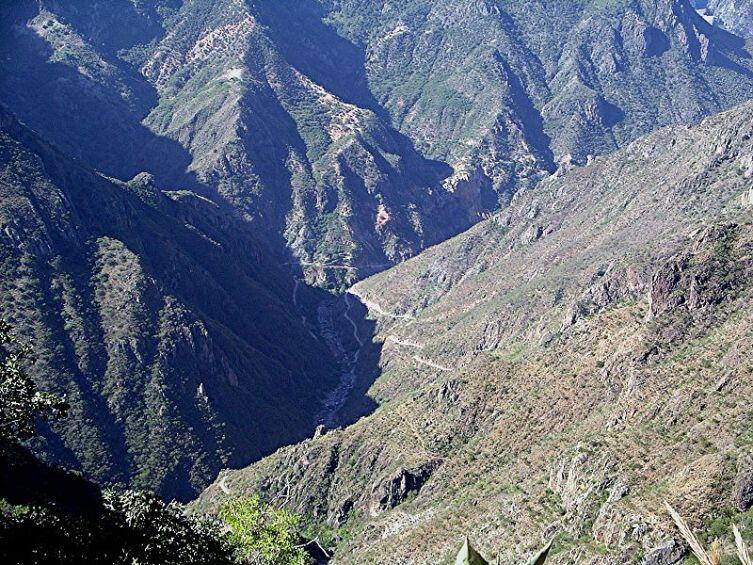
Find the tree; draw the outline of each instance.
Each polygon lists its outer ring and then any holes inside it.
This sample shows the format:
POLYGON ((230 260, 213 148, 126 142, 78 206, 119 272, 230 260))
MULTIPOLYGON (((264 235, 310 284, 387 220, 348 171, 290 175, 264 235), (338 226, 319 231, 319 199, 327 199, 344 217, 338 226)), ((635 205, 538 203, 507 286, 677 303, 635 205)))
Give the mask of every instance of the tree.
POLYGON ((34 433, 34 422, 36 417, 58 417, 65 413, 68 407, 65 400, 49 393, 38 391, 35 384, 24 368, 32 362, 31 349, 28 345, 22 345, 12 334, 10 325, 0 320, 0 441, 15 443, 31 438, 34 433))
POLYGON ((106 515, 109 523, 105 532, 111 539, 117 535, 123 540, 119 560, 125 563, 137 563, 141 565, 219 565, 232 563, 231 549, 218 521, 204 517, 187 515, 182 506, 176 503, 166 504, 149 493, 129 491, 122 492, 104 491, 104 507, 109 511, 106 515))
POLYGON ((262 565, 304 565, 309 563, 308 555, 299 544, 301 537, 301 517, 286 510, 273 508, 262 502, 258 496, 236 498, 221 505, 219 514, 230 530, 229 541, 234 546, 237 560, 241 563, 250 563, 262 565))

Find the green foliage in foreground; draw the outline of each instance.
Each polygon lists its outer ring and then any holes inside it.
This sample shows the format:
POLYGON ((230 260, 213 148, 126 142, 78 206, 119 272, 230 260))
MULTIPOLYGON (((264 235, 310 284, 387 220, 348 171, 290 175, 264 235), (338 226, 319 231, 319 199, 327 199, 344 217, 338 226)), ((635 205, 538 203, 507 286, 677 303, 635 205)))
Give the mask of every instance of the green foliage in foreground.
POLYGON ((467 537, 462 547, 456 558, 455 565, 488 565, 488 563, 471 545, 467 537))
POLYGON ((268 506, 255 497, 238 499, 225 503, 222 508, 222 520, 187 515, 180 504, 166 504, 150 494, 130 491, 122 492, 104 491, 100 507, 79 512, 63 511, 55 505, 13 506, 0 503, 0 563, 69 563, 143 565, 208 565, 212 564, 307 565, 311 560, 300 542, 300 516, 268 506))
POLYGON ((64 414, 67 408, 65 401, 47 393, 37 391, 34 383, 23 368, 30 361, 31 349, 19 343, 12 334, 10 326, 5 321, 0 321, 0 441, 15 442, 31 438, 34 432, 34 421, 36 417, 58 417, 64 414))
POLYGON ((266 563, 277 565, 304 565, 310 562, 309 557, 300 542, 302 538, 302 521, 300 516, 285 510, 273 508, 263 503, 258 496, 233 499, 226 502, 220 508, 219 516, 229 529, 229 540, 234 548, 235 556, 239 563, 266 563))
POLYGON ((98 511, 66 512, 53 505, 25 507, 17 506, 6 508, 0 517, 0 561, 4 563, 69 563, 143 565, 173 565, 188 564, 203 565, 232 563, 231 551, 218 524, 212 521, 187 516, 179 506, 165 504, 151 495, 137 492, 105 492, 103 505, 98 511))

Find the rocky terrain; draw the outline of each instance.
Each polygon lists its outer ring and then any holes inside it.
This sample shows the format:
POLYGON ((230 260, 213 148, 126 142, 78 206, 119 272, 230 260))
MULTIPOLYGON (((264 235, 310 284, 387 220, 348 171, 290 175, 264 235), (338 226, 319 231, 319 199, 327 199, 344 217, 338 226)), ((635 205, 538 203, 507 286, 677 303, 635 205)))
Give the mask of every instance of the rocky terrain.
POLYGON ((279 452, 246 469, 227 472, 197 500, 196 508, 205 512, 227 497, 255 490, 347 533, 334 562, 447 563, 467 533, 484 553, 514 564, 555 535, 554 563, 678 563, 686 552, 662 506, 665 499, 681 509, 706 536, 726 535, 732 522, 751 532, 748 336, 753 329, 749 306, 752 294, 751 179, 753 172, 753 103, 707 119, 695 128, 669 127, 637 140, 616 153, 554 175, 532 190, 518 192, 509 207, 463 234, 352 288, 375 322, 382 372, 377 381, 363 383, 366 394, 380 404, 374 413, 351 426, 329 432, 279 452))
POLYGON ((748 0, 694 0, 694 4, 713 24, 742 37, 750 38, 753 34, 753 4, 748 0))

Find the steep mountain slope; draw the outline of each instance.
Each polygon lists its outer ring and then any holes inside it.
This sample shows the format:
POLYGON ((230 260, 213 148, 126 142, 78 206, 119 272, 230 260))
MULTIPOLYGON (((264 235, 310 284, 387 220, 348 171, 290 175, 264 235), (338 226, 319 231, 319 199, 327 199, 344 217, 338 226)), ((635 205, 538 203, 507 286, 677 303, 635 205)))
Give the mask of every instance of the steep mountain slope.
MULTIPOLYGON (((748 97, 753 87, 750 55, 742 39, 710 25, 684 0, 493 1, 223 0, 21 0, 0 3, 0 94, 3 134, 3 315, 11 317, 44 351, 36 376, 46 387, 70 393, 75 409, 72 424, 49 431, 37 449, 99 480, 153 488, 163 496, 187 497, 226 465, 237 466, 308 434, 316 421, 351 422, 373 406, 368 396, 343 404, 356 372, 356 392, 367 392, 375 358, 382 356, 385 374, 369 391, 381 402, 396 398, 432 376, 412 369, 451 373, 465 354, 520 337, 548 340, 562 311, 518 301, 513 323, 477 312, 459 316, 461 297, 483 304, 483 284, 524 297, 531 256, 505 270, 486 269, 486 245, 509 245, 516 211, 530 196, 527 190, 554 173, 535 193, 543 199, 572 164, 615 149, 662 124, 690 123, 748 97), (401 261, 466 228, 510 200, 511 209, 439 250, 461 246, 459 253, 411 278, 412 271, 439 251, 355 289, 372 311, 400 326, 394 334, 382 323, 376 346, 367 344, 371 328, 355 319, 355 297, 329 303, 303 283, 337 289, 401 261), (416 311, 435 309, 455 326, 407 324, 416 311), (318 339, 307 326, 316 320, 324 330, 318 339), (14 122, 11 112, 39 134, 39 138, 14 122), (344 333, 331 320, 341 315, 344 333)), ((534 244, 546 234, 533 207, 521 241, 534 244)), ((575 280, 548 289, 559 302, 580 290, 575 280)), ((566 241, 551 249, 549 259, 580 249, 566 241)), ((663 174, 687 175, 686 166, 663 174)))
POLYGON ((685 1, 593 1, 565 2, 542 0, 532 2, 456 1, 392 3, 332 0, 330 19, 351 38, 366 45, 366 66, 376 98, 388 109, 399 129, 409 135, 428 156, 448 161, 456 170, 481 171, 498 191, 509 187, 517 178, 548 169, 568 155, 578 159, 613 149, 641 134, 669 123, 686 123, 748 97, 750 82, 743 42, 708 26, 685 1))
MULTIPOLYGON (((68 419, 45 433, 45 441, 34 448, 100 482, 116 482, 153 490, 165 497, 187 498, 213 478, 222 466, 252 461, 283 444, 301 439, 311 432, 324 395, 337 384, 337 367, 326 345, 311 334, 291 299, 294 292, 292 277, 269 256, 245 223, 206 199, 188 191, 160 192, 146 173, 127 183, 106 179, 51 148, 4 111, 0 109, 0 313, 38 346, 39 356, 33 375, 42 387, 67 395, 73 411, 68 419)), ((299 303, 320 301, 306 289, 300 289, 299 303)))
POLYGON ((466 228, 520 187, 529 186, 566 161, 609 151, 660 125, 691 122, 747 98, 753 86, 749 56, 741 39, 709 26, 685 0, 499 2, 491 0, 413 0, 409 2, 338 0, 279 2, 268 0, 153 0, 145 2, 86 0, 76 4, 25 0, 0 7, 0 100, 45 137, 105 173, 124 179, 149 170, 160 187, 187 187, 235 206, 277 251, 290 254, 311 283, 336 288, 380 270, 466 228))
POLYGON ((694 0, 694 5, 699 8, 704 9, 713 17, 714 23, 733 33, 741 36, 750 38, 753 34, 753 4, 748 0, 694 0))
POLYGON ((549 178, 533 190, 518 192, 507 209, 465 233, 351 289, 375 318, 383 373, 367 392, 382 405, 371 415, 351 426, 282 450, 247 469, 226 473, 198 499, 197 509, 210 510, 225 497, 255 490, 348 532, 336 562, 415 563, 446 562, 464 534, 472 536, 483 551, 513 564, 556 534, 553 562, 676 564, 685 553, 661 506, 668 499, 712 536, 726 530, 731 520, 751 529, 750 393, 753 280, 750 179, 753 174, 753 103, 707 119, 695 128, 669 127, 634 142, 614 154, 549 178))
MULTIPOLYGON (((438 241, 476 221, 482 202, 471 187, 451 193, 440 182, 452 172, 446 165, 430 162, 416 153, 409 140, 394 130, 370 108, 357 105, 358 78, 351 69, 358 52, 321 23, 317 12, 296 14, 315 31, 319 49, 310 53, 315 65, 318 51, 331 58, 328 71, 354 94, 331 93, 289 63, 259 19, 269 7, 246 6, 236 0, 217 2, 194 0, 167 14, 160 34, 144 23, 140 36, 115 54, 100 47, 97 36, 87 32, 91 15, 83 19, 84 10, 61 9, 56 3, 23 2, 3 8, 5 57, 0 99, 44 136, 108 174, 128 179, 142 169, 154 173, 159 186, 184 186, 237 207, 278 253, 288 246, 314 281, 332 286, 353 277, 354 263, 369 274, 413 254, 428 242, 438 241), (427 223, 426 217, 443 218, 443 222, 427 223)), ((94 0, 87 2, 90 12, 113 12, 134 18, 129 1, 111 5, 94 0)))

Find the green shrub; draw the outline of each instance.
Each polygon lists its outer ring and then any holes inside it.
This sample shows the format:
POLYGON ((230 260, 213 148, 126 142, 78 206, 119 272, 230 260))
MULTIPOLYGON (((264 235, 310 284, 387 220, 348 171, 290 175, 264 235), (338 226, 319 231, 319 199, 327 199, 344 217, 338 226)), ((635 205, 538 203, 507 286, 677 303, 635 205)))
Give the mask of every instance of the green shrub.
POLYGON ((34 422, 37 417, 60 416, 68 409, 64 400, 48 393, 38 391, 34 383, 25 370, 26 366, 31 360, 31 348, 20 344, 14 337, 8 324, 0 320, 0 441, 13 443, 31 438, 34 433, 34 422))
POLYGON ((308 555, 300 543, 302 523, 301 517, 283 509, 276 509, 262 502, 258 496, 232 499, 220 507, 219 516, 229 529, 229 541, 234 547, 236 558, 240 563, 248 563, 278 565, 304 565, 310 562, 308 555))

